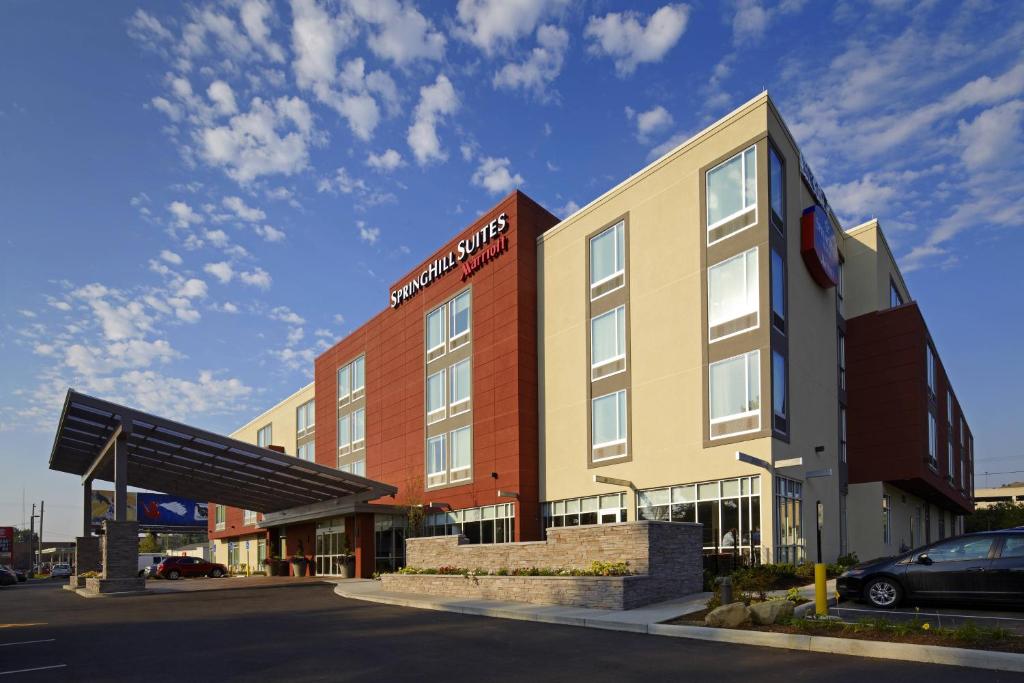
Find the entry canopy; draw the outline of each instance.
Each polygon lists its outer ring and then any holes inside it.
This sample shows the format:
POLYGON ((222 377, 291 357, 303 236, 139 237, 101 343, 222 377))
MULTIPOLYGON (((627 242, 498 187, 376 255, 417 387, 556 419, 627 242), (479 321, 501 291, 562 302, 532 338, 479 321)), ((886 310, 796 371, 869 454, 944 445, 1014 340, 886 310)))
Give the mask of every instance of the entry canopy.
POLYGON ((115 481, 113 447, 124 448, 127 456, 127 485, 264 513, 273 512, 342 498, 365 501, 396 494, 397 489, 393 486, 337 470, 93 397, 68 389, 49 462, 50 469, 83 476, 83 483, 94 478, 107 481, 115 481))

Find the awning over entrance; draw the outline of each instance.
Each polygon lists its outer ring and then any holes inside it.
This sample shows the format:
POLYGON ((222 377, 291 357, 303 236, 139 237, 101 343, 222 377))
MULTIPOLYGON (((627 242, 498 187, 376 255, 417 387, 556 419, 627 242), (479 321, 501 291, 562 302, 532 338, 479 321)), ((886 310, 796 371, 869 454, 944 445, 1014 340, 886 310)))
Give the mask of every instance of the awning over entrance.
POLYGON ((265 513, 341 499, 363 502, 396 493, 395 487, 300 459, 83 394, 69 389, 56 434, 49 464, 50 469, 82 476, 83 485, 90 489, 93 479, 113 481, 118 494, 132 486, 265 513))

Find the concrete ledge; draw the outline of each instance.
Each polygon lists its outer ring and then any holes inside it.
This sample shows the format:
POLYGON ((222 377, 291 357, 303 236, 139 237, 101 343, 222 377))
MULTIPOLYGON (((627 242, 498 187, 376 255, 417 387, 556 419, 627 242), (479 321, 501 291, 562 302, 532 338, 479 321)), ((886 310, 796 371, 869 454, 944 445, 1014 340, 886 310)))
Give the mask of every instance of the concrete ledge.
MULTIPOLYGON (((810 602, 797 605, 794 609, 794 618, 803 618, 815 612, 815 603, 813 600, 810 602)), ((833 607, 837 605, 837 600, 834 596, 827 599, 827 607, 833 607)))

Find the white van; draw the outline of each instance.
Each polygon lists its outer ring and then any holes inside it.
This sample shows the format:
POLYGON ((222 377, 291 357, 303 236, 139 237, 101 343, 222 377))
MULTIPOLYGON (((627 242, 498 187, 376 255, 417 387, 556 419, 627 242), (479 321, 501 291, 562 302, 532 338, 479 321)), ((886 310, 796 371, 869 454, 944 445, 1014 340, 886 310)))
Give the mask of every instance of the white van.
POLYGON ((146 569, 151 568, 149 575, 155 575, 156 566, 167 557, 166 555, 148 554, 140 554, 138 560, 138 576, 143 577, 147 576, 146 569))

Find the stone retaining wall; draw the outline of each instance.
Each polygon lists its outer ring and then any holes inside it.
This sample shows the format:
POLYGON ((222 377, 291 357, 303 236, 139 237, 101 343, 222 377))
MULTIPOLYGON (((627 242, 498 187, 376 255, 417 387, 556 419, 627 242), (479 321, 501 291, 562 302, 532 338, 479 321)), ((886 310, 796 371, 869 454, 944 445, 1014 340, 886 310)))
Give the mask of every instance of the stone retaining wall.
POLYGON ((627 609, 700 591, 702 584, 702 527, 698 524, 640 521, 623 523, 548 529, 548 541, 502 544, 470 544, 464 536, 413 538, 406 541, 407 566, 414 568, 456 567, 493 573, 501 569, 560 568, 588 569, 594 561, 627 562, 635 577, 531 577, 499 576, 385 575, 382 580, 388 590, 424 593, 471 599, 492 599, 616 609, 627 609))

